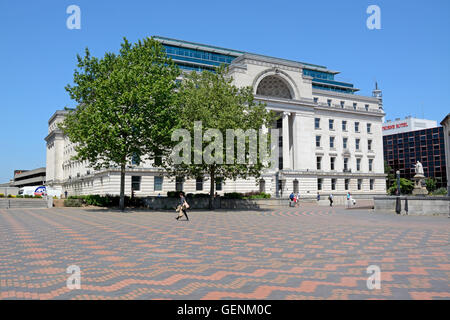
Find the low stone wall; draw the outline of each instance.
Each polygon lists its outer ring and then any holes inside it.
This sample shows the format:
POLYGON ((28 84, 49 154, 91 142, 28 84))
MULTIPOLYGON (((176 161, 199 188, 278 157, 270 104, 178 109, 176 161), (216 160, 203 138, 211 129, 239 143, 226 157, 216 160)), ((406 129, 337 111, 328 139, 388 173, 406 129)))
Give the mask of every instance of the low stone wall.
MULTIPOLYGON (((230 199, 219 197, 214 199, 214 207, 217 209, 266 209, 289 206, 289 200, 285 199, 255 199, 251 200, 239 199, 230 199)), ((175 209, 179 202, 179 198, 157 197, 147 197, 143 199, 145 207, 156 210, 170 210, 175 209)), ((191 209, 209 209, 209 198, 187 198, 187 202, 189 203, 191 209)))
POLYGON ((18 198, 3 198, 1 199, 0 200, 0 208, 2 209, 25 208, 49 208, 53 207, 53 200, 52 198, 46 199, 45 198, 41 199, 18 198))
POLYGON ((450 215, 450 197, 434 197, 412 196, 403 196, 399 197, 393 196, 387 196, 383 197, 374 197, 374 208, 375 212, 396 212, 396 202, 398 197, 400 199, 401 209, 401 214, 416 215, 450 215))

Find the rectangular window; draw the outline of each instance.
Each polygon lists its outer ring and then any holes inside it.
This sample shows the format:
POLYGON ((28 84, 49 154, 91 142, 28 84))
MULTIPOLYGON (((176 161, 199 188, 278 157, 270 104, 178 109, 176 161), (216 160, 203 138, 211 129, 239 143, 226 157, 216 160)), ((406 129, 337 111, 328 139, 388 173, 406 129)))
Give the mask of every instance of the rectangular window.
POLYGON ((371 133, 371 124, 369 123, 367 123, 367 133, 371 133))
POLYGON ((141 176, 132 176, 132 190, 135 191, 140 191, 141 181, 141 176))
POLYGON ((216 190, 218 191, 222 191, 223 185, 223 179, 221 178, 217 178, 216 181, 216 190))
POLYGON ((373 171, 373 159, 369 159, 369 171, 373 171))
POLYGON ((350 179, 345 179, 344 184, 345 190, 349 190, 350 179))
POLYGON ((335 143, 335 137, 330 137, 330 148, 335 148, 334 141, 335 143))
POLYGON ((345 101, 340 101, 341 108, 344 108, 345 106, 345 101))
POLYGON ((369 111, 369 104, 366 104, 365 106, 365 110, 368 111, 369 111))
POLYGON ((358 189, 358 190, 362 190, 362 179, 358 179, 357 185, 358 189))
POLYGON ((183 191, 183 187, 184 179, 181 177, 176 177, 176 191, 183 191))
POLYGON ((320 129, 320 118, 315 118, 315 129, 320 129))
POLYGON ((154 179, 154 191, 162 191, 163 179, 163 177, 161 177, 155 176, 154 179))
POLYGON ((355 132, 359 132, 359 122, 355 122, 355 132))
POLYGON ((355 140, 355 148, 356 150, 360 150, 360 139, 358 138, 356 139, 355 140))
POLYGON ((347 131, 347 121, 343 120, 342 123, 342 129, 343 131, 347 131))
POLYGON ((348 171, 348 159, 350 158, 344 158, 344 171, 348 171))
POLYGON ((196 191, 202 191, 203 189, 203 178, 199 177, 197 178, 196 179, 196 191))
POLYGON ((318 156, 316 159, 317 163, 317 170, 321 170, 321 165, 322 157, 318 156))
POLYGON ((356 110, 357 108, 357 103, 353 103, 353 109, 356 110))
POLYGON ((330 106, 331 106, 332 102, 332 100, 330 99, 327 100, 327 105, 330 106))
POLYGON ((361 170, 361 158, 357 158, 356 161, 356 170, 359 171, 361 170))
POLYGON ((322 190, 323 179, 321 178, 319 178, 318 181, 318 187, 317 185, 318 189, 318 190, 322 190))
POLYGON ((343 148, 346 149, 347 149, 348 145, 348 138, 344 137, 343 140, 343 148))
POLYGON ((329 119, 329 130, 334 130, 334 120, 333 119, 329 119))
POLYGON ((314 103, 318 103, 318 98, 316 97, 313 98, 314 102, 314 103))
POLYGON ((371 151, 372 149, 372 140, 368 140, 368 150, 371 151))
POLYGON ((331 170, 335 170, 335 162, 336 158, 335 157, 331 157, 330 160, 330 168, 331 170))
POLYGON ((316 136, 316 147, 320 147, 321 145, 321 136, 316 136))
POLYGON ((162 164, 162 157, 160 156, 155 156, 154 161, 155 166, 161 166, 162 164))
POLYGON ((336 183, 337 179, 331 179, 331 188, 332 190, 336 190, 336 183))
POLYGON ((374 179, 370 179, 370 190, 374 190, 374 179))

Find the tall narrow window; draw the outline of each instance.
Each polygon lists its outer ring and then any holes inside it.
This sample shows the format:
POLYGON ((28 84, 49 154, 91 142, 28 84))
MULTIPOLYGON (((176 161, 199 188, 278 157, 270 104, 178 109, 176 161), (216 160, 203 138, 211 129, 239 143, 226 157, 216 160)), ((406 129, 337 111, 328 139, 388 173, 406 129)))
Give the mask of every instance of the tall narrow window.
POLYGON ((341 108, 344 108, 345 106, 345 101, 340 101, 341 108))
POLYGON ((132 190, 135 191, 140 191, 141 187, 141 176, 132 176, 132 190))
POLYGON ((321 178, 319 178, 318 181, 318 187, 317 185, 318 189, 318 190, 322 190, 323 179, 321 178))
POLYGON ((327 100, 327 105, 330 106, 331 106, 332 102, 332 100, 330 99, 327 100))
POLYGON ((196 191, 202 191, 203 189, 203 178, 201 177, 197 177, 196 180, 196 191))
POLYGON ((336 190, 336 185, 337 179, 331 179, 331 188, 332 190, 336 190))
POLYGON ((357 103, 353 103, 353 109, 356 110, 357 108, 357 103))
POLYGON ((359 132, 359 122, 355 122, 355 132, 359 132))
POLYGON ((161 177, 155 176, 154 179, 154 191, 162 191, 163 179, 163 177, 161 177))
POLYGON ((322 157, 318 156, 316 159, 317 165, 317 170, 321 170, 321 165, 322 157))
POLYGON ((181 177, 177 177, 176 180, 176 191, 183 191, 183 189, 184 179, 181 177))
POLYGON ((321 140, 321 136, 316 136, 316 147, 320 147, 321 146, 321 142, 320 144, 321 140))
POLYGON ((362 190, 362 183, 363 183, 362 179, 358 179, 357 184, 357 186, 358 190, 362 190))
POLYGON ((335 163, 336 157, 331 157, 330 160, 330 168, 331 170, 335 170, 335 163))
POLYGON ((223 179, 221 178, 217 178, 216 181, 216 190, 218 191, 222 191, 223 185, 223 179))
POLYGON ((348 171, 348 159, 350 158, 344 158, 344 171, 348 171))
POLYGON ((357 158, 356 161, 356 170, 359 171, 361 170, 361 158, 357 158))
POLYGON ((329 119, 329 130, 334 130, 334 120, 333 119, 329 119))
POLYGON ((343 148, 346 149, 347 149, 348 145, 348 139, 349 138, 345 137, 343 139, 343 148))
POLYGON ((367 133, 371 133, 371 123, 367 123, 367 133))
POLYGON ((372 140, 369 139, 368 142, 368 150, 371 151, 372 149, 372 140))
POLYGON ((370 179, 370 190, 374 190, 374 179, 370 179))
POLYGON ((369 166, 369 171, 373 171, 373 159, 369 159, 369 164, 368 162, 369 166))
POLYGON ((330 137, 330 148, 335 148, 335 137, 330 137))
POLYGON ((355 148, 356 150, 360 150, 360 139, 358 138, 356 139, 355 140, 355 148))
POLYGON ((348 121, 344 120, 342 122, 342 131, 347 131, 347 122, 348 121))
POLYGON ((320 129, 320 118, 315 118, 315 129, 320 129))
POLYGON ((349 190, 350 179, 345 179, 344 184, 345 190, 349 190))

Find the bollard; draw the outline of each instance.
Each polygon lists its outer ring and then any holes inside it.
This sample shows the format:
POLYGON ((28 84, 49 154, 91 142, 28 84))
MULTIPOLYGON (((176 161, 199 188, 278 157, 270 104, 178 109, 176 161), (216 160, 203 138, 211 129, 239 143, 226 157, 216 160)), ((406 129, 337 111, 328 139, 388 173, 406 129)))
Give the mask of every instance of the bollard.
POLYGON ((409 199, 405 198, 405 208, 404 209, 406 213, 407 216, 408 214, 408 200, 409 199))
POLYGON ((400 197, 396 197, 396 213, 399 214, 401 213, 401 204, 400 197))

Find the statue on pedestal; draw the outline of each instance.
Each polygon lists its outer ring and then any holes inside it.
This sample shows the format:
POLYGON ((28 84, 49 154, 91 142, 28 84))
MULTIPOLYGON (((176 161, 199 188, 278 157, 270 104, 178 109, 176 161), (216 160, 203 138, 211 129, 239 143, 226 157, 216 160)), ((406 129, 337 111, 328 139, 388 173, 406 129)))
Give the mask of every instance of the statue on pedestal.
POLYGON ((427 195, 428 191, 425 186, 424 180, 425 178, 424 174, 423 165, 418 160, 415 166, 415 175, 413 178, 415 183, 413 191, 413 195, 427 195))
POLYGON ((416 165, 415 166, 415 171, 416 175, 420 175, 424 176, 423 164, 422 166, 421 162, 417 161, 416 165))

